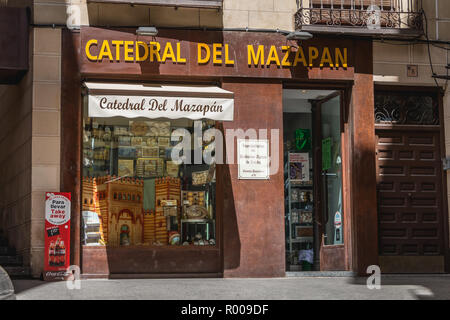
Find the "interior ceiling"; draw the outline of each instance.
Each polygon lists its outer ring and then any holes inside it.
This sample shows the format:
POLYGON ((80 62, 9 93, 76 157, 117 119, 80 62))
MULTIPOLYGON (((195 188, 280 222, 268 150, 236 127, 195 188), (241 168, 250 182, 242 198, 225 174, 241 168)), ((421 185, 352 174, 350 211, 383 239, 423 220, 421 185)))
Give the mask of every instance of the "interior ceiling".
POLYGON ((315 99, 320 99, 326 97, 336 91, 332 90, 317 90, 295 89, 283 89, 283 112, 294 112, 299 113, 304 112, 308 113, 311 112, 311 106, 308 100, 315 99))

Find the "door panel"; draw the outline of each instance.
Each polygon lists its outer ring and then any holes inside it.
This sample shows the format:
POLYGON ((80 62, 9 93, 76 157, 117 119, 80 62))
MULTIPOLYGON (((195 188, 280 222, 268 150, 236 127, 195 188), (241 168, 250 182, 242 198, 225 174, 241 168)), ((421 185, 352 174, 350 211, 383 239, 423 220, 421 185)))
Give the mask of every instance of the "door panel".
MULTIPOLYGON (((379 251, 381 256, 387 256, 380 260, 389 263, 388 256, 396 257, 396 265, 400 266, 399 257, 416 256, 422 265, 423 272, 435 272, 436 266, 431 266, 433 260, 419 259, 422 256, 442 256, 444 252, 443 218, 442 205, 442 176, 439 136, 439 131, 423 131, 418 126, 416 130, 408 130, 400 131, 385 129, 377 129, 377 175, 379 231, 379 251)), ((396 270, 406 272, 408 270, 396 270)))

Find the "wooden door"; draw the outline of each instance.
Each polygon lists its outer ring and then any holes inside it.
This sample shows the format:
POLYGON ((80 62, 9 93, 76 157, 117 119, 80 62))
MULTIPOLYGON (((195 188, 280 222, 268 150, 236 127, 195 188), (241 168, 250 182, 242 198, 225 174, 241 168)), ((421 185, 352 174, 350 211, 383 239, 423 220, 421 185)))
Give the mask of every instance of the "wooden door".
POLYGON ((393 129, 376 129, 376 135, 377 179, 380 265, 382 272, 444 272, 444 231, 442 183, 442 168, 439 130, 431 130, 424 127, 415 126, 408 129, 399 130, 393 129))

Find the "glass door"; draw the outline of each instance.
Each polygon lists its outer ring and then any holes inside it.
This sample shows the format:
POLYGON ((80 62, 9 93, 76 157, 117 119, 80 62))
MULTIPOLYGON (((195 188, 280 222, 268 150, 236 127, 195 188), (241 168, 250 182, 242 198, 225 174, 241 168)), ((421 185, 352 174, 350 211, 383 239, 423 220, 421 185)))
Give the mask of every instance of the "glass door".
POLYGON ((322 198, 323 204, 322 211, 324 220, 323 241, 324 245, 332 245, 343 244, 342 223, 342 166, 341 143, 341 127, 340 104, 340 97, 339 95, 321 104, 321 130, 322 160, 321 166, 322 190, 322 198))
POLYGON ((316 182, 319 186, 317 193, 318 202, 317 204, 318 208, 319 232, 321 236, 320 245, 320 270, 345 270, 344 239, 343 184, 343 165, 342 152, 343 130, 341 100, 341 94, 337 92, 325 98, 316 102, 315 107, 316 140, 315 143, 316 157, 318 164, 316 167, 316 182))

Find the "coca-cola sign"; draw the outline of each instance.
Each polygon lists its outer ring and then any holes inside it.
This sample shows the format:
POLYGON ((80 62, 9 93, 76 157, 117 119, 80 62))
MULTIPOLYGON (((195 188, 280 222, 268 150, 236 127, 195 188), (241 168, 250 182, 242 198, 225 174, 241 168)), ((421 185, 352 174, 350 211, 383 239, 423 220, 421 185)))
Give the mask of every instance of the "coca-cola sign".
POLYGON ((71 193, 47 192, 45 202, 45 245, 44 280, 64 280, 67 276, 66 271, 70 263, 70 231, 71 199, 71 193))

